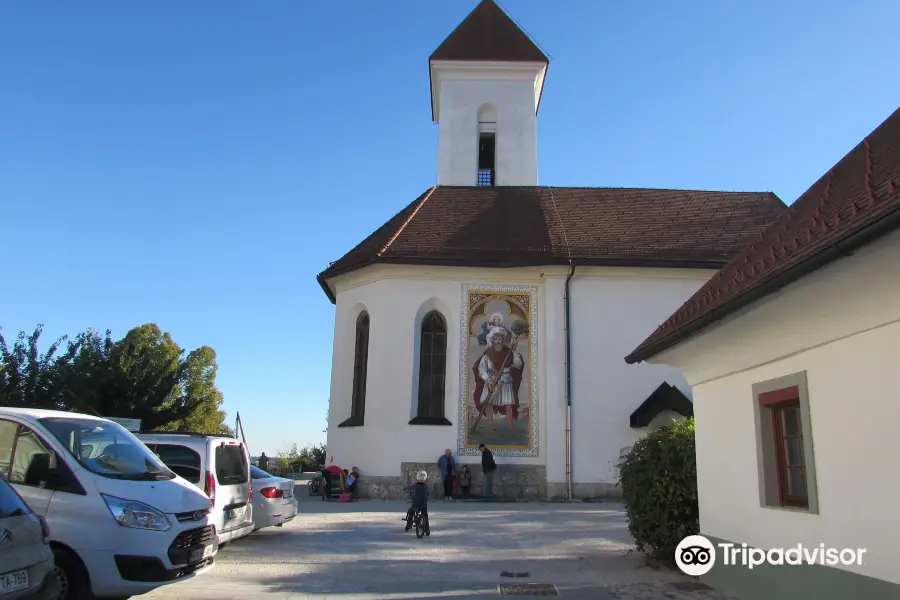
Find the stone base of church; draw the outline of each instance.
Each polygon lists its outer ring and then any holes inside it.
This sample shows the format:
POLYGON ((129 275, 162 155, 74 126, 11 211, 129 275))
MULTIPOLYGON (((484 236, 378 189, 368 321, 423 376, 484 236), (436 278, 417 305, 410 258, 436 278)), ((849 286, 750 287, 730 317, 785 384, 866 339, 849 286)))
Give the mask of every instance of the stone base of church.
MULTIPOLYGON (((401 476, 378 476, 362 474, 359 485, 359 498, 394 500, 406 498, 405 491, 407 485, 415 482, 415 475, 420 469, 427 472, 432 499, 442 499, 444 495, 443 486, 438 468, 435 463, 425 463, 403 462, 401 466, 401 476)), ((522 465, 499 465, 493 480, 493 496, 495 500, 541 500, 547 498, 546 468, 542 466, 522 465)), ((472 473, 471 497, 476 498, 483 496, 483 475, 479 465, 470 468, 472 473)))
MULTIPOLYGON (((566 483, 546 482, 546 470, 545 466, 521 465, 499 465, 494 477, 493 494, 495 500, 506 501, 547 500, 565 500, 567 491, 566 483)), ((406 498, 405 490, 407 485, 415 482, 415 474, 420 470, 425 470, 428 474, 428 482, 432 499, 442 499, 444 495, 443 485, 437 466, 433 463, 402 462, 401 467, 402 476, 378 476, 362 474, 359 487, 359 498, 371 499, 397 500, 406 498)), ((621 501, 621 490, 615 483, 573 483, 573 494, 575 499, 592 501, 621 501)), ((482 472, 479 465, 470 466, 473 476, 470 491, 471 498, 482 498, 484 488, 482 472)))
MULTIPOLYGON (((573 483, 572 488, 574 499, 594 501, 621 501, 622 497, 621 489, 614 483, 573 483)), ((564 482, 547 482, 548 499, 555 500, 566 499, 567 493, 567 484, 564 482)))

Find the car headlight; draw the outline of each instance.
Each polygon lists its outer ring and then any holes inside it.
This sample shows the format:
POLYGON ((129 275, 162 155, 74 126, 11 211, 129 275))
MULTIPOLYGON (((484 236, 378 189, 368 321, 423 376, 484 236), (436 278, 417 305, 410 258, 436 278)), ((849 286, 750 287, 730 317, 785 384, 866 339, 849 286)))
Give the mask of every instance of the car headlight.
POLYGON ((121 499, 113 496, 102 495, 114 518, 120 526, 132 528, 159 531, 166 531, 171 528, 171 524, 164 514, 151 506, 137 501, 121 499))

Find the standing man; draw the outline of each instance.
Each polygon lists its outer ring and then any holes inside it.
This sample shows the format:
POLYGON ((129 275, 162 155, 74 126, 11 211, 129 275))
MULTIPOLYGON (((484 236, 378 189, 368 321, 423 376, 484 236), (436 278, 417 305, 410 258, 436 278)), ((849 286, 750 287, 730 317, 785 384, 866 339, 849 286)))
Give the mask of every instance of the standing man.
POLYGON ((268 468, 268 462, 269 460, 264 451, 258 459, 258 468, 266 472, 268 468))
POLYGON ((479 449, 482 453, 482 468, 484 476, 484 497, 486 501, 492 501, 492 482, 494 473, 496 469, 496 465, 491 452, 483 443, 479 445, 479 449))
POLYGON ((445 449, 444 454, 438 458, 437 464, 440 471, 443 484, 444 497, 444 501, 450 500, 455 501, 452 496, 453 484, 453 476, 457 469, 457 465, 450 449, 445 449))

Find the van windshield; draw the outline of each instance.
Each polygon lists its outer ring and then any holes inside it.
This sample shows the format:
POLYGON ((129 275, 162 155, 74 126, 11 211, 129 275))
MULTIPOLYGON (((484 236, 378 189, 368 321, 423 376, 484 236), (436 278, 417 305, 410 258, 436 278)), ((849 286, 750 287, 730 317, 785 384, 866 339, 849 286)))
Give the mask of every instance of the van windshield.
POLYGON ((133 480, 170 480, 176 476, 141 442, 133 434, 117 423, 97 419, 49 417, 40 419, 40 423, 50 431, 79 463, 91 472, 110 478, 133 480))

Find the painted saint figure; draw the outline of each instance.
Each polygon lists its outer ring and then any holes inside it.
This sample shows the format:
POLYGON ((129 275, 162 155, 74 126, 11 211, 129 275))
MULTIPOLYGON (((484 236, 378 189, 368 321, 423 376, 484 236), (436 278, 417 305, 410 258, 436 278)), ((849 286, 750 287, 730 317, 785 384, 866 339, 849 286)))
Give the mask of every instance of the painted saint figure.
POLYGON ((493 328, 500 328, 504 331, 505 339, 508 343, 509 339, 509 332, 503 327, 502 320, 502 316, 498 313, 491 316, 490 320, 483 322, 481 327, 482 331, 477 338, 479 345, 484 346, 488 345, 490 343, 489 334, 493 328))
POLYGON ((494 431, 493 414, 504 414, 509 428, 514 428, 519 412, 519 392, 524 366, 522 354, 516 351, 517 341, 513 341, 508 347, 505 342, 509 335, 504 328, 495 326, 490 329, 488 337, 491 344, 473 365, 473 372, 476 383, 474 398, 476 409, 480 412, 484 404, 490 404, 484 412, 490 429, 494 431))

